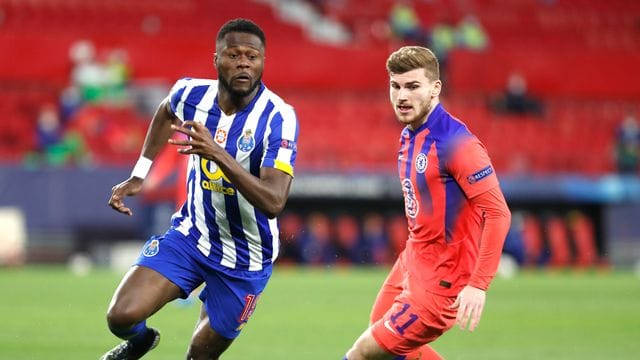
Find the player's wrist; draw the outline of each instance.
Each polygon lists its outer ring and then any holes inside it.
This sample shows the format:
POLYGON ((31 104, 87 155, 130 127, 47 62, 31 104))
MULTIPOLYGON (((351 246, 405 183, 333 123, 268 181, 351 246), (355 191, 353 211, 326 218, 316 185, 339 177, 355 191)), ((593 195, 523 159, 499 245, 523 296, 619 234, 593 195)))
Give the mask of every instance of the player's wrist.
POLYGON ((466 285, 486 292, 489 286, 491 280, 490 279, 487 281, 483 281, 479 279, 470 279, 469 283, 466 285))
POLYGON ((145 179, 149 172, 153 161, 143 156, 140 156, 133 169, 131 175, 131 177, 135 177, 141 179, 145 179))

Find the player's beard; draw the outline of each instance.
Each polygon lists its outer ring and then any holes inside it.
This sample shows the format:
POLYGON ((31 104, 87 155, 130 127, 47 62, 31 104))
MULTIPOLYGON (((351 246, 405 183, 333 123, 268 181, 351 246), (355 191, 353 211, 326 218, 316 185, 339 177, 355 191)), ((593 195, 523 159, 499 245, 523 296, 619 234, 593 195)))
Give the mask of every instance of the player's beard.
POLYGON ((428 114, 429 114, 432 108, 431 99, 430 99, 424 104, 423 111, 418 115, 418 119, 422 119, 423 123, 426 122, 428 114))
POLYGON ((256 79, 256 81, 246 90, 238 90, 234 89, 228 81, 223 77, 219 77, 219 81, 221 86, 230 94, 232 98, 236 98, 238 99, 243 98, 247 96, 253 92, 261 83, 261 76, 256 79))
MULTIPOLYGON (((412 118, 405 118, 398 113, 395 114, 399 122, 405 125, 410 125, 412 129, 414 126, 416 128, 423 124, 427 121, 427 117, 433 106, 432 107, 431 98, 420 104, 421 108, 420 112, 416 112, 412 118)), ((416 110, 416 108, 414 105, 413 109, 416 110)))

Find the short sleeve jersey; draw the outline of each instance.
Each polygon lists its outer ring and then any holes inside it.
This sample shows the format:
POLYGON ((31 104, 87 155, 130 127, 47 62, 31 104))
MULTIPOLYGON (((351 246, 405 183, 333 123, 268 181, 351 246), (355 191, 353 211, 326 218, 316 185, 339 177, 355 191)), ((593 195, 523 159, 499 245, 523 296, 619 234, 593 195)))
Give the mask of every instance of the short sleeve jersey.
POLYGON ((482 212, 470 200, 474 197, 499 185, 497 178, 485 148, 463 123, 449 114, 439 103, 425 123, 415 130, 405 128, 401 135, 398 162, 398 170, 404 196, 405 208, 409 231, 406 259, 407 270, 423 290, 446 296, 455 296, 467 283, 476 263, 483 223, 482 212))
MULTIPOLYGON (((187 166, 187 201, 172 217, 173 228, 196 241, 199 251, 225 268, 253 271, 260 270, 269 265, 277 258, 279 246, 279 233, 276 219, 270 219, 246 199, 227 178, 216 163, 196 155, 191 155, 187 166)), ((293 176, 297 151, 298 125, 294 109, 261 83, 257 94, 248 106, 235 114, 227 115, 219 108, 217 98, 218 80, 185 78, 176 82, 169 94, 170 107, 181 121, 191 120, 204 124, 209 130, 215 142, 226 150, 237 162, 254 176, 259 177, 261 167, 275 168, 293 176)))

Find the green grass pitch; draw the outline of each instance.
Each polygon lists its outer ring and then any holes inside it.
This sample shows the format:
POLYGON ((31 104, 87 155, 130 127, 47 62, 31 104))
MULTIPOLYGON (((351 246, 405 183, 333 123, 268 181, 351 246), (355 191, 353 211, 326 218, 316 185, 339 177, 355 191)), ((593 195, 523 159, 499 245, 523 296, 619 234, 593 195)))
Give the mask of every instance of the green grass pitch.
MULTIPOLYGON (((488 294, 484 316, 478 329, 473 334, 454 328, 432 345, 448 359, 637 359, 640 353, 640 279, 629 272, 598 273, 594 272, 525 272, 511 279, 496 279, 488 294)), ((386 273, 386 268, 340 269, 307 269, 276 266, 274 275, 259 303, 256 312, 239 338, 224 355, 222 359, 256 359, 277 360, 298 359, 317 360, 341 359, 347 349, 366 326, 370 306, 386 273)), ((62 267, 27 267, 16 269, 0 269, 0 359, 24 360, 95 359, 118 342, 106 329, 104 314, 111 296, 122 274, 98 269, 85 276, 74 276, 62 267)), ((148 322, 161 330, 163 338, 158 348, 148 355, 146 359, 183 359, 200 305, 197 299, 194 304, 171 303, 148 322)))

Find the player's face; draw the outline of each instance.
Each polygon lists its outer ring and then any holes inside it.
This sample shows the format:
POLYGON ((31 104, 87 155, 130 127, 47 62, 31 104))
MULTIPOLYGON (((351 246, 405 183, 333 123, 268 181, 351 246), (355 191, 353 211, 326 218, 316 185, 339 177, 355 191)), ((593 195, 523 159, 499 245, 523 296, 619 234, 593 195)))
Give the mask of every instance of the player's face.
POLYGON ((259 37, 253 34, 237 32, 232 32, 227 34, 217 45, 215 57, 215 65, 218 72, 218 78, 223 88, 227 90, 232 96, 243 97, 250 95, 259 86, 264 67, 264 47, 259 37))
POLYGON ((414 129, 418 128, 425 120, 430 111, 437 102, 432 101, 439 96, 441 85, 440 80, 431 81, 426 75, 424 69, 416 69, 400 74, 390 73, 390 98, 396 117, 402 124, 407 125, 414 129))

